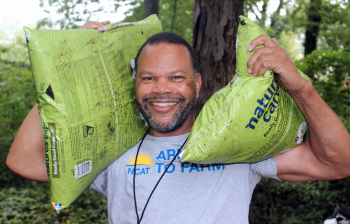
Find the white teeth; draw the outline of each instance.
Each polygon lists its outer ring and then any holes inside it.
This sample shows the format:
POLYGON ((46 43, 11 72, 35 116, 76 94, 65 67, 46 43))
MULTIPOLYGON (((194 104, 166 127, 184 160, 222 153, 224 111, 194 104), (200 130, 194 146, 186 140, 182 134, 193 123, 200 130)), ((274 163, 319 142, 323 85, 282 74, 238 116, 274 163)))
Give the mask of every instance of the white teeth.
POLYGON ((157 106, 163 107, 176 105, 177 103, 178 102, 164 103, 160 103, 152 102, 152 105, 157 106))

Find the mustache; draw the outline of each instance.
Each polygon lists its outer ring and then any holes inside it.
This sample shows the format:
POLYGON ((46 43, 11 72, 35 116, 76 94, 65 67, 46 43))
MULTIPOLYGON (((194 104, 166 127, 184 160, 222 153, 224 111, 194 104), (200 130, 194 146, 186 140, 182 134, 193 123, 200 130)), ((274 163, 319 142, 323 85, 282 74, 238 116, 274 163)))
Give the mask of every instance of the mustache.
POLYGON ((144 96, 142 99, 142 101, 143 103, 149 100, 164 99, 173 100, 177 100, 181 102, 185 101, 185 98, 182 96, 177 97, 166 95, 168 94, 158 94, 160 95, 150 96, 144 96))

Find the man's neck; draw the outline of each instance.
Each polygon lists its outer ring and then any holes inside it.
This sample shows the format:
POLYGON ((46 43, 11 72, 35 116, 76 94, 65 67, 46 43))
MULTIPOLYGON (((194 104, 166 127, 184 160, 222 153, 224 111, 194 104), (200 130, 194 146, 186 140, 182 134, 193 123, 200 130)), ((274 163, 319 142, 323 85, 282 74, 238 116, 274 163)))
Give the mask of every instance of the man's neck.
POLYGON ((160 133, 155 131, 154 129, 150 128, 149 134, 156 137, 164 137, 177 136, 185 134, 190 132, 192 128, 195 121, 195 116, 192 114, 190 114, 184 123, 183 123, 181 127, 176 130, 172 132, 166 133, 160 133))

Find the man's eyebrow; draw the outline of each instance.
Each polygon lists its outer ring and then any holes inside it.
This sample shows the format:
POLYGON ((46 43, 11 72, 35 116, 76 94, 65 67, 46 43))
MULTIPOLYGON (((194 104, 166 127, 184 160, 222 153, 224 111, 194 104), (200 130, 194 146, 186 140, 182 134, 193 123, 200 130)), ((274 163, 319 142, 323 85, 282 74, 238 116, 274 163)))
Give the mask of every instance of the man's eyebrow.
POLYGON ((149 75, 154 74, 150 71, 146 70, 142 70, 138 75, 149 74, 149 75))
MULTIPOLYGON (((181 69, 176 69, 171 71, 170 70, 169 74, 175 74, 180 72, 183 73, 187 74, 185 70, 181 69)), ((152 72, 147 70, 143 70, 139 73, 137 74, 140 76, 144 74, 146 74, 151 75, 155 73, 152 72)))
POLYGON ((187 74, 185 70, 181 69, 178 69, 170 71, 170 74, 175 74, 181 72, 187 74))

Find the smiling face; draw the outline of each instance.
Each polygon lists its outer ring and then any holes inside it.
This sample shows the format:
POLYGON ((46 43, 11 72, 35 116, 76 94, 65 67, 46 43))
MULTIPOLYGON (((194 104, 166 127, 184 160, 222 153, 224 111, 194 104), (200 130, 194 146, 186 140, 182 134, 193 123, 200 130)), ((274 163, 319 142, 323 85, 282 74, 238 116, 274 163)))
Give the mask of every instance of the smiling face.
POLYGON ((186 47, 181 45, 164 43, 154 45, 146 45, 142 51, 138 59, 137 66, 136 85, 135 92, 138 105, 141 112, 151 127, 150 134, 156 136, 168 136, 185 134, 190 131, 194 122, 194 117, 191 113, 199 93, 201 82, 200 74, 194 74, 189 53, 186 47))

